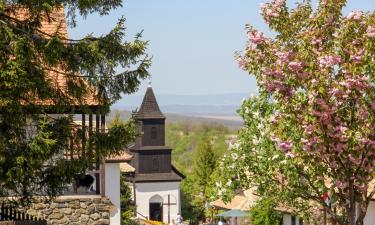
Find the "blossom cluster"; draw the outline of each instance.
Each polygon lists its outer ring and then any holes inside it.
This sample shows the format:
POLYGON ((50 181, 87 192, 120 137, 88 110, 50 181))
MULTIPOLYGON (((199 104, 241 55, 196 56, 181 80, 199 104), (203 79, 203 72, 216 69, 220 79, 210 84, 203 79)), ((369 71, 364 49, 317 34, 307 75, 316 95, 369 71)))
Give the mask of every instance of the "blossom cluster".
POLYGON ((341 62, 341 57, 339 56, 327 55, 318 58, 320 68, 331 68, 337 65, 341 62))
POLYGON ((282 8, 285 4, 286 1, 284 0, 272 0, 271 2, 267 3, 261 3, 260 6, 260 13, 264 18, 267 23, 269 23, 272 18, 276 18, 279 17, 281 12, 282 12, 282 8))
POLYGON ((354 11, 353 11, 348 14, 347 19, 360 20, 362 18, 363 14, 363 12, 358 10, 354 11))
POLYGON ((373 24, 372 26, 368 26, 367 30, 366 31, 368 37, 375 37, 375 27, 373 24))
POLYGON ((263 33, 259 31, 255 30, 253 30, 248 32, 248 38, 250 42, 256 45, 260 44, 265 42, 266 40, 263 33))

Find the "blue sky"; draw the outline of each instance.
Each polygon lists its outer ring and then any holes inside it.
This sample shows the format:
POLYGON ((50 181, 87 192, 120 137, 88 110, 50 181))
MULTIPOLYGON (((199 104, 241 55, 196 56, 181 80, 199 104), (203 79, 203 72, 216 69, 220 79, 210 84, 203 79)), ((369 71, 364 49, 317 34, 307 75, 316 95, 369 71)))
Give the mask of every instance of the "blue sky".
MULTIPOLYGON (((265 0, 258 0, 132 0, 126 0, 121 8, 111 12, 108 16, 101 17, 93 14, 85 19, 78 17, 78 26, 69 31, 71 38, 79 38, 88 33, 101 34, 108 32, 123 14, 126 18, 126 24, 129 41, 139 31, 143 30, 143 40, 150 40, 149 54, 153 56, 153 64, 150 70, 154 91, 159 94, 206 94, 229 93, 253 93, 257 90, 255 80, 245 72, 238 69, 234 59, 234 52, 242 50, 245 44, 246 38, 244 27, 248 22, 268 34, 267 28, 259 14, 259 4, 265 0)), ((349 0, 344 13, 357 9, 371 11, 375 9, 375 0, 349 0)), ((143 81, 138 94, 143 94, 148 81, 143 81)), ((289 6, 293 6, 294 1, 288 0, 289 6)), ((316 5, 318 1, 314 0, 312 4, 316 5)))

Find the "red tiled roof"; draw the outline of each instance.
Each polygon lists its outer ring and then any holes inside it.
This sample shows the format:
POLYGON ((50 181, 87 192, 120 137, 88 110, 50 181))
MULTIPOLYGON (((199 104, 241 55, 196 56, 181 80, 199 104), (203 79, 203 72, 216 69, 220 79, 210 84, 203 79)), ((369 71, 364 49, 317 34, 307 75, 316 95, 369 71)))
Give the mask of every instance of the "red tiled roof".
MULTIPOLYGON (((65 16, 64 8, 62 6, 61 8, 55 9, 50 13, 42 15, 41 26, 39 29, 40 33, 39 35, 40 35, 45 38, 49 38, 50 36, 54 36, 55 33, 57 33, 62 37, 66 39, 68 38, 67 27, 65 16)), ((24 8, 16 8, 14 12, 10 13, 9 17, 10 16, 19 21, 25 21, 30 18, 30 14, 28 10, 24 8)))
MULTIPOLYGON (((69 74, 65 73, 63 68, 61 66, 53 68, 47 68, 47 65, 45 70, 46 74, 46 79, 50 80, 53 88, 60 91, 65 95, 68 91, 68 82, 73 82, 82 85, 86 87, 87 93, 81 100, 71 98, 72 105, 79 105, 96 106, 100 105, 99 101, 95 97, 95 90, 91 87, 87 81, 76 75, 68 78, 69 74)), ((51 13, 42 16, 41 26, 38 30, 41 37, 48 39, 56 34, 58 34, 61 38, 66 39, 68 38, 67 26, 64 9, 65 8, 61 7, 52 11, 51 13)), ((30 18, 30 14, 25 8, 19 8, 9 15, 19 21, 24 21, 30 18)), ((53 100, 46 100, 40 101, 36 100, 32 103, 43 105, 54 105, 53 100)))

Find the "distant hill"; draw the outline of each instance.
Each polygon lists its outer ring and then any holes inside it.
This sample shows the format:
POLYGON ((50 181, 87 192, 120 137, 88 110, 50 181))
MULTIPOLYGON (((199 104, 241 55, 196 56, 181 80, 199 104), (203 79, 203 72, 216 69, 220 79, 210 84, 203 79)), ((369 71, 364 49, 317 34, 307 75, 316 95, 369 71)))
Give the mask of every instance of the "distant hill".
MULTIPOLYGON (((243 98, 248 98, 249 94, 242 93, 224 94, 191 95, 177 95, 161 94, 159 95, 156 93, 157 100, 160 107, 163 112, 168 113, 188 115, 237 115, 236 110, 240 108, 241 104, 243 98)), ((118 102, 112 106, 112 109, 125 110, 129 111, 134 110, 139 107, 142 101, 143 96, 139 95, 130 95, 128 96, 124 96, 123 99, 118 102)))
MULTIPOLYGON (((215 124, 224 125, 231 129, 236 130, 240 128, 243 124, 242 120, 239 116, 221 115, 201 115, 193 116, 183 115, 171 113, 164 113, 167 118, 166 122, 169 123, 184 122, 188 122, 192 124, 215 124)), ((128 119, 130 116, 131 112, 129 111, 123 110, 113 109, 107 118, 107 121, 109 121, 113 119, 113 118, 116 114, 120 114, 120 117, 124 120, 128 119)))
MULTIPOLYGON (((224 125, 232 129, 238 129, 243 124, 242 119, 237 113, 237 110, 241 107, 242 99, 247 98, 251 95, 243 93, 221 94, 193 95, 181 95, 161 94, 155 93, 157 100, 162 112, 167 116, 167 123, 179 122, 183 122, 187 121, 194 124, 219 124, 224 125)), ((112 111, 110 115, 109 120, 116 113, 120 113, 123 119, 129 118, 130 112, 133 111, 140 107, 143 99, 143 95, 129 95, 122 98, 122 99, 111 107, 112 111)))
MULTIPOLYGON (((243 93, 216 94, 194 95, 181 95, 165 94, 161 94, 155 93, 159 105, 240 105, 243 98, 248 98, 251 94, 243 93)), ((142 103, 143 95, 126 95, 118 102, 115 105, 116 108, 126 106, 138 106, 142 103)))

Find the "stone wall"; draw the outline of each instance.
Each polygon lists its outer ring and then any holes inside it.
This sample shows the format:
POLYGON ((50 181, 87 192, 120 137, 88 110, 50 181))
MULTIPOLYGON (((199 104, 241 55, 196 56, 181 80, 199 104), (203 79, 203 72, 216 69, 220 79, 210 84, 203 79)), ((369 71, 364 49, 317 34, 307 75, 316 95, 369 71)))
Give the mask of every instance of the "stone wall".
POLYGON ((25 211, 29 214, 34 215, 47 220, 47 224, 55 225, 59 224, 80 225, 110 225, 110 214, 114 207, 108 198, 104 198, 100 196, 92 195, 88 196, 82 195, 76 196, 61 196, 57 198, 52 201, 48 202, 41 199, 35 201, 30 208, 25 211))

